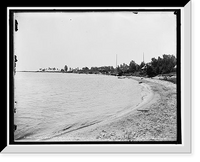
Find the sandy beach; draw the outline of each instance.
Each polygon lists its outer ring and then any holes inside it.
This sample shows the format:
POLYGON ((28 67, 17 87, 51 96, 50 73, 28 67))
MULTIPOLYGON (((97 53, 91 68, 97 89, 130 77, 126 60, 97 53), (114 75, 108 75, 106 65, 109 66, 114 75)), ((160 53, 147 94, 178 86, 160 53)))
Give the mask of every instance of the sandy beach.
POLYGON ((143 102, 132 109, 118 114, 115 116, 105 121, 82 129, 72 132, 55 137, 47 140, 50 141, 176 141, 177 134, 177 130, 176 126, 177 118, 176 114, 177 112, 176 89, 176 84, 169 82, 156 79, 133 77, 132 76, 128 79, 133 79, 137 81, 145 89, 146 97, 144 93, 143 95, 144 97, 143 102))

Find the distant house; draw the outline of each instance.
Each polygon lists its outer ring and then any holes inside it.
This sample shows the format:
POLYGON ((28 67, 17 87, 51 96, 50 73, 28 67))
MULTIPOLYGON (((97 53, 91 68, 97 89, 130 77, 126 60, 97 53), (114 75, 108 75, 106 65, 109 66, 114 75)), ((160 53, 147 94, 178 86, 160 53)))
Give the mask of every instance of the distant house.
POLYGON ((147 63, 140 69, 143 70, 147 69, 148 66, 151 66, 151 63, 147 63))

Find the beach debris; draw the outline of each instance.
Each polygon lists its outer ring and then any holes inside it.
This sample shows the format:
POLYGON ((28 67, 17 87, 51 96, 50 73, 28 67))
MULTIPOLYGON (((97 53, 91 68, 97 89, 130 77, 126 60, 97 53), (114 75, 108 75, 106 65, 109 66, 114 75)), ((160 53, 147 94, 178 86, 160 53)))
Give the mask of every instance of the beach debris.
POLYGON ((106 130, 102 130, 98 136, 97 135, 96 139, 105 140, 105 139, 108 140, 116 140, 117 137, 115 132, 114 131, 110 132, 111 133, 104 131, 106 130))
POLYGON ((144 112, 148 112, 150 110, 146 109, 137 109, 137 111, 144 112))
POLYGON ((141 81, 139 81, 139 84, 144 83, 141 81))
POLYGON ((118 76, 118 79, 125 79, 127 77, 123 76, 118 76))
POLYGON ((102 132, 107 132, 104 130, 102 130, 102 132))
POLYGON ((109 135, 111 136, 115 136, 115 133, 113 132, 109 135))

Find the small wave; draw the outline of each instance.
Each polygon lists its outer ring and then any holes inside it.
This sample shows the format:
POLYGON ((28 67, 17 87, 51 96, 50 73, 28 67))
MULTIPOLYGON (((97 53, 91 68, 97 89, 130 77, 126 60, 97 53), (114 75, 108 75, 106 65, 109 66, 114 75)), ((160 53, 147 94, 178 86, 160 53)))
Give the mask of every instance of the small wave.
POLYGON ((68 125, 68 126, 64 128, 59 131, 55 132, 51 135, 47 136, 43 138, 40 139, 43 140, 48 140, 62 135, 75 131, 91 126, 101 122, 101 121, 96 120, 91 122, 78 123, 70 125, 68 125))
POLYGON ((35 133, 32 132, 31 132, 24 134, 16 138, 16 140, 20 140, 27 139, 27 137, 31 136, 35 133))

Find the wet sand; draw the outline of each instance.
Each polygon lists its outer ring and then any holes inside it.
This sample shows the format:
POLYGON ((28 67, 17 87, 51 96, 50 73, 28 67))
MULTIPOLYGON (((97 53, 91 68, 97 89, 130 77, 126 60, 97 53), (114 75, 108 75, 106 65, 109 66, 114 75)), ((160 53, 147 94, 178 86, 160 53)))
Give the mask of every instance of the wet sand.
POLYGON ((127 78, 137 80, 139 84, 145 88, 146 92, 146 98, 143 94, 144 98, 142 103, 130 110, 125 111, 116 115, 109 119, 94 125, 69 133, 67 133, 47 140, 54 141, 176 141, 177 131, 176 124, 177 120, 176 115, 177 104, 176 97, 176 85, 170 82, 154 79, 134 77, 129 77, 127 78))

